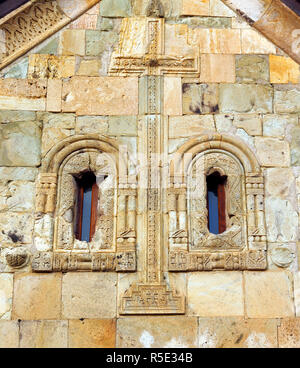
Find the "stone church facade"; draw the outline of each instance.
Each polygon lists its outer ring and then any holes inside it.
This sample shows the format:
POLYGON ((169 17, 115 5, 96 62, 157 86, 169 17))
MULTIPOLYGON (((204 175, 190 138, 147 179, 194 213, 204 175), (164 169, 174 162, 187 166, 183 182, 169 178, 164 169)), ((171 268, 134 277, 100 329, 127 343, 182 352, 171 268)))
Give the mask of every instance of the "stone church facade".
POLYGON ((300 18, 279 0, 232 1, 210 0, 112 0, 41 1, 29 1, 0 19, 0 347, 300 347, 299 211, 300 201, 300 18), (217 213, 220 231, 211 231, 209 177, 224 178, 217 213), (83 182, 87 174, 93 179, 89 240, 82 236, 85 186, 83 182))

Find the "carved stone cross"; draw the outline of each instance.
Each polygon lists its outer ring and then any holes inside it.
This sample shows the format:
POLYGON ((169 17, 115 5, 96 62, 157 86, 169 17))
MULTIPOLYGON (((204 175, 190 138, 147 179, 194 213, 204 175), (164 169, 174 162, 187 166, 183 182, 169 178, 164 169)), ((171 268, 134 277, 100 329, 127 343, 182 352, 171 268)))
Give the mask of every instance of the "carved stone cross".
POLYGON ((164 96, 163 85, 164 75, 169 74, 178 76, 198 74, 199 66, 199 61, 197 57, 186 57, 169 56, 164 54, 164 18, 147 18, 146 35, 147 50, 145 55, 126 54, 122 48, 122 36, 119 54, 115 53, 110 68, 110 75, 121 75, 126 76, 134 74, 139 76, 140 92, 140 115, 143 115, 143 123, 141 145, 146 160, 144 172, 139 173, 140 180, 146 180, 146 186, 140 186, 140 197, 143 201, 144 232, 143 242, 144 266, 142 282, 131 286, 125 293, 121 301, 121 314, 185 314, 185 302, 184 297, 169 289, 163 279, 163 272, 162 247, 167 245, 163 243, 163 225, 162 194, 163 167, 167 167, 161 158, 165 156, 164 147, 164 131, 163 100, 164 96))

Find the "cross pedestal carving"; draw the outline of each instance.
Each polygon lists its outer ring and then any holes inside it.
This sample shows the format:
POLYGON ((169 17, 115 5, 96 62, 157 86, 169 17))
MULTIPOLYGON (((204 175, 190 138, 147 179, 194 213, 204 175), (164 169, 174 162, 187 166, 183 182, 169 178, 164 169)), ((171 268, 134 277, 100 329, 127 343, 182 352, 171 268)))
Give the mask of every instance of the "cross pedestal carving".
MULTIPOLYGON (((139 184, 140 198, 144 201, 143 221, 145 232, 142 242, 144 258, 143 280, 139 283, 132 285, 125 293, 121 300, 120 314, 185 314, 185 298, 174 291, 170 290, 163 280, 163 265, 162 256, 163 234, 162 187, 162 169, 165 165, 161 163, 161 157, 164 157, 164 127, 163 104, 164 91, 163 86, 164 75, 189 76, 199 75, 199 60, 196 56, 186 57, 169 56, 164 54, 164 18, 147 18, 146 37, 147 50, 145 55, 119 55, 115 53, 110 68, 110 74, 127 76, 135 74, 140 76, 140 113, 143 117, 142 137, 140 137, 146 160, 145 170, 139 173, 139 180, 144 181, 144 185, 139 184)), ((122 50, 122 37, 120 48, 122 50)))

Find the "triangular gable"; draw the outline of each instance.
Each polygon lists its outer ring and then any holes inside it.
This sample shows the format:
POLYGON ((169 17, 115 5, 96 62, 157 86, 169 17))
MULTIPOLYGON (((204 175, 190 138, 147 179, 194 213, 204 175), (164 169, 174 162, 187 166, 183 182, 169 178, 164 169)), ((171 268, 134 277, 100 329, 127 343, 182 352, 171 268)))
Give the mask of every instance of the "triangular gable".
MULTIPOLYGON (((33 48, 40 44, 65 26, 78 18, 101 0, 60 0, 50 1, 32 0, 27 3, 0 20, 0 69, 6 67, 33 48)), ((284 51, 300 64, 300 18, 279 0, 222 0, 226 7, 229 15, 232 10, 244 19, 273 43, 284 51)), ((180 15, 189 16, 214 16, 218 15, 218 9, 225 8, 220 1, 212 1, 214 9, 212 14, 212 7, 207 0, 183 0, 180 15)), ((114 6, 109 7, 109 2, 102 0, 103 10, 114 14, 116 10, 114 6)), ((120 17, 125 17, 130 15, 125 7, 127 0, 120 1, 124 8, 120 17)), ((138 4, 143 4, 146 8, 150 2, 142 1, 138 4)), ((110 0, 111 6, 116 1, 110 0)), ((138 5, 134 5, 135 8, 144 6, 138 5)), ((175 3, 173 7, 178 7, 175 3)))

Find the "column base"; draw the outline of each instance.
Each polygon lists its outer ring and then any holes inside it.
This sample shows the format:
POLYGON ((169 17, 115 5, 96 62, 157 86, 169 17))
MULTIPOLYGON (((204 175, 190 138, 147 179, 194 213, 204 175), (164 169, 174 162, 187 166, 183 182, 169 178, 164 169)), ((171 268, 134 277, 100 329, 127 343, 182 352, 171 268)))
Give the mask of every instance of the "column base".
POLYGON ((144 315, 181 314, 185 314, 185 297, 180 295, 175 291, 168 290, 167 284, 132 284, 121 299, 120 312, 121 315, 144 315))

